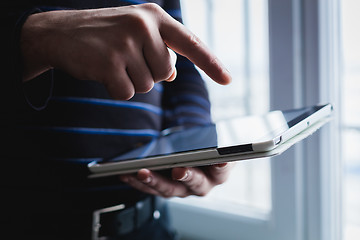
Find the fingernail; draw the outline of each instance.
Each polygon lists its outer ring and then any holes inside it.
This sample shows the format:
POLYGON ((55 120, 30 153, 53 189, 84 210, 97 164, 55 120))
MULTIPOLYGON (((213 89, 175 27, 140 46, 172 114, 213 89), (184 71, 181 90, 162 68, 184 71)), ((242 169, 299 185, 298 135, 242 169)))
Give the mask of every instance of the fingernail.
POLYGON ((172 65, 175 66, 175 65, 177 61, 177 56, 176 53, 172 50, 173 49, 167 48, 170 55, 172 65))
POLYGON ((145 183, 150 183, 152 181, 152 177, 150 176, 148 177, 143 180, 141 180, 145 183))
POLYGON ((183 181, 187 180, 190 174, 190 172, 191 171, 187 170, 184 175, 180 180, 179 178, 179 181, 183 181))
POLYGON ((222 169, 227 166, 227 163, 221 163, 216 165, 215 164, 215 168, 220 169, 222 169))
POLYGON ((169 78, 170 79, 165 80, 168 82, 170 82, 174 81, 177 75, 177 71, 175 67, 174 70, 172 74, 169 78))

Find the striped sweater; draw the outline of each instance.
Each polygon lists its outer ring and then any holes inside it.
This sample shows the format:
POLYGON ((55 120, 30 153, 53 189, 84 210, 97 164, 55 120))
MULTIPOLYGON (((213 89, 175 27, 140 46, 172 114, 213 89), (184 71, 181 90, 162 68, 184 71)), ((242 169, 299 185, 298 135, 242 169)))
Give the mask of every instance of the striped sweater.
MULTIPOLYGON (((57 69, 47 72, 25 84, 21 83, 21 59, 19 49, 20 29, 28 14, 34 12, 61 9, 81 9, 128 5, 148 2, 137 0, 56 0, 52 1, 40 0, 5 0, 0 3, 2 13, 1 18, 2 36, 1 41, 2 61, 1 68, 3 74, 0 101, 3 112, 0 117, 3 136, 7 141, 1 148, 1 160, 5 168, 9 169, 9 174, 5 174, 6 182, 2 182, 3 187, 18 187, 23 190, 25 185, 35 189, 54 189, 64 191, 71 189, 100 192, 106 191, 111 197, 115 189, 118 200, 134 198, 137 192, 124 186, 115 179, 87 180, 86 164, 94 159, 109 157, 126 152, 142 145, 157 137, 163 129, 181 125, 201 125, 210 123, 210 107, 207 90, 203 81, 192 63, 184 57, 179 56, 176 67, 178 71, 177 79, 171 83, 157 83, 148 94, 137 94, 129 101, 111 100, 104 86, 97 82, 78 80, 57 69)), ((158 0, 157 3, 176 19, 182 21, 179 0, 158 0)))

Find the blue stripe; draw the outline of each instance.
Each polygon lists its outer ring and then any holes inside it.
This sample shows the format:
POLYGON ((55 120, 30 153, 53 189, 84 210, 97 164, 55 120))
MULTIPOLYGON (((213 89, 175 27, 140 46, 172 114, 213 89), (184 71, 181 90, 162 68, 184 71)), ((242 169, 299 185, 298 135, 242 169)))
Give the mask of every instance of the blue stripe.
POLYGON ((194 124, 203 126, 208 124, 211 123, 211 119, 209 117, 208 119, 204 119, 193 117, 182 117, 178 118, 174 121, 169 124, 169 127, 172 127, 187 124, 194 124))
POLYGON ((142 136, 157 137, 160 135, 159 131, 151 129, 122 129, 100 128, 93 128, 71 127, 32 127, 30 128, 35 128, 41 130, 45 130, 58 132, 71 133, 81 134, 100 135, 113 135, 132 136, 142 136))
POLYGON ((188 101, 198 103, 198 104, 203 106, 207 109, 211 108, 210 107, 210 103, 207 98, 202 97, 197 95, 189 94, 181 94, 176 96, 176 101, 188 101))
POLYGON ((126 108, 139 109, 151 112, 160 115, 162 114, 162 109, 156 106, 146 103, 137 102, 123 101, 114 100, 106 99, 88 98, 72 97, 71 97, 54 97, 53 96, 52 101, 77 103, 88 104, 106 106, 117 107, 126 108))
POLYGON ((206 110, 203 109, 203 108, 195 106, 181 106, 177 107, 173 110, 167 111, 166 113, 168 117, 168 114, 172 115, 189 114, 194 114, 198 115, 202 117, 206 117, 210 115, 210 113, 206 110))
POLYGON ((168 14, 175 18, 182 18, 182 14, 180 9, 168 9, 170 10, 166 10, 168 14))
POLYGON ((122 2, 124 2, 132 4, 137 4, 148 3, 148 1, 136 0, 122 0, 122 2))

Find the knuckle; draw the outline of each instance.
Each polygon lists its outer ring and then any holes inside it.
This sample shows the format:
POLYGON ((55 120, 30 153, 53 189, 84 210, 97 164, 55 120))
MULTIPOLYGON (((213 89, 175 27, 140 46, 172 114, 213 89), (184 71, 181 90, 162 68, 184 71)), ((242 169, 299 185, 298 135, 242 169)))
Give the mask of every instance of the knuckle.
POLYGON ((124 88, 121 95, 120 93, 120 97, 125 100, 129 100, 130 99, 134 96, 135 92, 133 89, 129 88, 125 88, 125 90, 124 88))
POLYGON ((192 189, 197 192, 201 191, 199 192, 203 191, 203 184, 197 183, 199 184, 193 184, 195 185, 191 186, 191 190, 192 189))
POLYGON ((163 8, 158 5, 159 4, 153 3, 148 3, 140 5, 148 12, 155 22, 163 22, 166 18, 165 16, 167 15, 163 8))
POLYGON ((147 80, 149 81, 145 81, 140 85, 142 86, 137 87, 136 92, 142 93, 146 93, 150 91, 152 90, 150 89, 152 89, 154 85, 154 81, 152 80, 147 80))
POLYGON ((148 186, 155 190, 159 192, 161 192, 160 190, 162 186, 161 181, 157 181, 159 180, 155 178, 154 177, 150 183, 148 183, 148 186))
POLYGON ((133 36, 123 36, 123 37, 119 39, 119 44, 113 49, 111 50, 114 52, 110 52, 107 54, 111 56, 115 55, 116 56, 118 54, 122 56, 123 57, 130 55, 136 46, 136 44, 133 36))
POLYGON ((169 198, 173 196, 174 196, 175 188, 173 187, 168 187, 167 189, 162 192, 162 195, 167 198, 169 198))
MULTIPOLYGON (((125 22, 128 29, 130 30, 129 33, 133 34, 137 33, 141 33, 145 32, 148 33, 150 32, 149 27, 151 23, 151 21, 149 21, 148 16, 142 11, 133 11, 132 13, 125 16, 118 16, 122 18, 121 21, 121 22, 125 22)), ((123 28, 124 28, 123 24, 118 26, 122 29, 123 28)))
POLYGON ((205 177, 199 177, 201 178, 197 178, 196 181, 189 182, 188 184, 191 188, 192 189, 196 191, 203 189, 203 188, 205 184, 205 177))
POLYGON ((145 17, 139 14, 136 14, 133 20, 134 22, 134 23, 138 29, 146 29, 148 28, 148 24, 145 18, 143 18, 145 17))
POLYGON ((146 3, 142 5, 145 9, 158 13, 161 13, 162 11, 162 9, 158 4, 154 3, 146 3))
POLYGON ((133 91, 126 89, 120 89, 122 90, 112 88, 107 86, 107 88, 111 97, 115 99, 123 100, 127 100, 131 99, 134 95, 134 91, 133 91))
POLYGON ((199 37, 194 34, 191 34, 190 37, 190 43, 193 48, 198 48, 202 43, 199 37))
POLYGON ((215 56, 209 56, 209 61, 208 65, 214 68, 215 69, 220 69, 218 70, 225 73, 225 71, 222 67, 219 59, 215 56))
POLYGON ((133 87, 129 85, 131 85, 132 84, 116 83, 116 81, 123 81, 120 79, 114 80, 116 76, 109 80, 104 82, 104 84, 110 95, 112 97, 116 99, 127 100, 131 99, 134 96, 135 92, 133 87))
POLYGON ((149 32, 148 28, 149 28, 148 22, 144 16, 139 13, 135 13, 130 17, 131 27, 138 30, 138 32, 149 32))
POLYGON ((213 56, 210 60, 210 64, 213 65, 219 65, 219 59, 218 58, 214 56, 214 58, 213 56))
POLYGON ((154 79, 155 81, 159 81, 166 80, 170 78, 173 72, 173 68, 171 64, 170 59, 164 66, 160 68, 156 71, 153 74, 154 79))

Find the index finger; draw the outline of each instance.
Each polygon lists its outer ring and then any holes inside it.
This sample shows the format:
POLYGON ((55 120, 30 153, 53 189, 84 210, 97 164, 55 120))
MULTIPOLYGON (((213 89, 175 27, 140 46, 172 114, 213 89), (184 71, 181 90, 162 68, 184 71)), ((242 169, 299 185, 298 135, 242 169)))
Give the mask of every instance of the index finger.
POLYGON ((231 82, 231 77, 228 71, 220 61, 206 46, 197 36, 190 31, 182 24, 174 19, 166 13, 163 14, 165 15, 161 18, 159 27, 161 36, 168 47, 180 54, 186 57, 201 69, 212 79, 216 82, 223 85, 227 84, 231 82))

